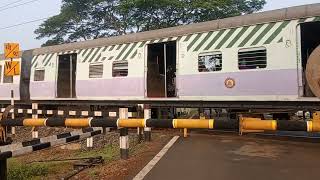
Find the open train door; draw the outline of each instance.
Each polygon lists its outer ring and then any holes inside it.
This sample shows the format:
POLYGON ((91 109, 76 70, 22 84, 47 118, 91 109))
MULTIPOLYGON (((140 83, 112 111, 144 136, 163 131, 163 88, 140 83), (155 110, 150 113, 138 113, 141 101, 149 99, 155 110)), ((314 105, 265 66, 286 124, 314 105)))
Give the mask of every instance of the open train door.
POLYGON ((305 97, 320 97, 320 37, 318 34, 320 31, 320 22, 314 21, 307 22, 301 23, 298 27, 298 35, 301 57, 301 61, 298 62, 299 76, 301 80, 299 81, 300 96, 305 97))
POLYGON ((77 54, 67 54, 63 55, 58 56, 58 62, 57 81, 57 86, 56 94, 57 98, 75 98, 76 96, 76 91, 75 87, 76 81, 76 68, 77 58, 77 54))
POLYGON ((147 58, 147 97, 152 98, 168 98, 177 96, 176 83, 176 52, 177 54, 176 47, 176 41, 172 41, 170 42, 150 44, 148 45, 147 58))

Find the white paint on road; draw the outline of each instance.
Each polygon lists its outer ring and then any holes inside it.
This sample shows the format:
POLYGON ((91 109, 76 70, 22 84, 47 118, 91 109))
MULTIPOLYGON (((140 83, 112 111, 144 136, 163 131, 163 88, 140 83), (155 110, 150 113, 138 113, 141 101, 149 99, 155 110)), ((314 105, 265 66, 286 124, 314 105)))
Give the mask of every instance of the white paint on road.
POLYGON ((134 180, 143 180, 144 178, 152 169, 159 161, 167 152, 173 145, 177 140, 179 137, 180 136, 176 136, 174 137, 173 137, 159 153, 143 168, 133 179, 134 180))

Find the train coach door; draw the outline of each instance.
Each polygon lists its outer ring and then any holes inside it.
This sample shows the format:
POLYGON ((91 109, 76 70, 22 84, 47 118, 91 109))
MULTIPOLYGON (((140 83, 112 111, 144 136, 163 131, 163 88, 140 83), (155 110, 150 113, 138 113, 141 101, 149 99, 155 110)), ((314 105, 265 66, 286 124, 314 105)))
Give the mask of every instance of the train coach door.
POLYGON ((161 43, 152 44, 148 45, 147 68, 147 97, 154 98, 159 98, 176 97, 176 41, 161 43))
POLYGON ((300 24, 297 28, 298 36, 298 43, 300 58, 301 60, 298 61, 299 91, 300 97, 314 97, 320 94, 320 84, 317 79, 318 75, 318 71, 315 71, 310 68, 311 67, 314 69, 319 69, 320 64, 318 59, 312 57, 311 55, 314 53, 319 52, 320 42, 320 36, 314 34, 320 33, 320 22, 305 22, 300 24), (309 75, 309 80, 307 79, 309 75), (309 71, 308 67, 309 65, 309 71))
POLYGON ((57 98, 75 98, 76 96, 75 84, 76 82, 76 68, 77 58, 77 54, 67 54, 65 55, 60 55, 58 59, 58 63, 57 82, 57 98))

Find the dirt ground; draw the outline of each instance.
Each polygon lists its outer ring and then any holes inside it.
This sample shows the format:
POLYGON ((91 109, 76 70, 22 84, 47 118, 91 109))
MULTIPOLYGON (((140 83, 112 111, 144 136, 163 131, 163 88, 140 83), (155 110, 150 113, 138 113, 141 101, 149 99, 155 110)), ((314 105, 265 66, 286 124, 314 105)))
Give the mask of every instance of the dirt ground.
POLYGON ((70 159, 88 158, 101 156, 105 163, 86 169, 70 179, 131 179, 152 159, 173 136, 180 133, 179 131, 158 130, 152 131, 152 142, 140 142, 139 144, 135 129, 129 132, 130 149, 129 150, 129 160, 120 160, 119 137, 119 133, 116 131, 110 132, 105 135, 99 135, 94 137, 94 147, 91 149, 86 148, 86 142, 85 140, 71 144, 55 147, 19 157, 9 159, 8 163, 9 167, 9 171, 8 173, 9 179, 19 180, 20 179, 60 179, 66 177, 72 173, 74 169, 73 167, 74 163, 83 162, 80 160, 70 161, 70 159))

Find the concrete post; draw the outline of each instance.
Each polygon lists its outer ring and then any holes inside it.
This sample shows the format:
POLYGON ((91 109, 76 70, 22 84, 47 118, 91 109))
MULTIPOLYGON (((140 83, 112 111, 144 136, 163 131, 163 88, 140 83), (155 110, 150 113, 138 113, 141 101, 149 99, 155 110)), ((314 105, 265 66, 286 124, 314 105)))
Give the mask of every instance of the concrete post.
POLYGON ((93 137, 89 137, 91 138, 87 138, 87 148, 93 148, 93 137))
MULTIPOLYGON (((87 146, 86 147, 90 149, 93 148, 93 137, 90 137, 86 139, 86 144, 87 146)), ((92 118, 92 117, 91 116, 91 118, 92 118)))
MULTIPOLYGON (((137 127, 137 135, 138 143, 141 143, 143 139, 143 128, 139 127, 137 127)), ((137 111, 137 117, 140 118, 142 117, 143 111, 142 113, 143 105, 143 104, 139 105, 138 104, 137 111)))
POLYGON ((0 179, 3 180, 7 180, 7 159, 1 159, 0 162, 0 179))
POLYGON ((137 134, 138 138, 137 136, 138 140, 138 143, 141 143, 143 138, 143 129, 139 127, 137 129, 137 134))
MULTIPOLYGON (((38 119, 38 104, 36 103, 32 103, 32 118, 34 119, 38 119)), ((37 138, 39 137, 37 129, 38 129, 37 127, 33 127, 32 132, 32 138, 36 139, 37 138)))
MULTIPOLYGON (((151 141, 151 128, 149 127, 145 127, 144 130, 144 135, 145 141, 149 141, 147 142, 151 141)), ((151 108, 147 107, 144 109, 144 119, 146 120, 151 118, 151 108)))
MULTIPOLYGON (((121 128, 119 129, 120 133, 120 139, 119 137, 120 145, 120 155, 121 159, 128 159, 129 155, 129 144, 128 129, 126 128, 121 128)), ((128 119, 128 108, 120 108, 119 111, 119 119, 128 119)))

